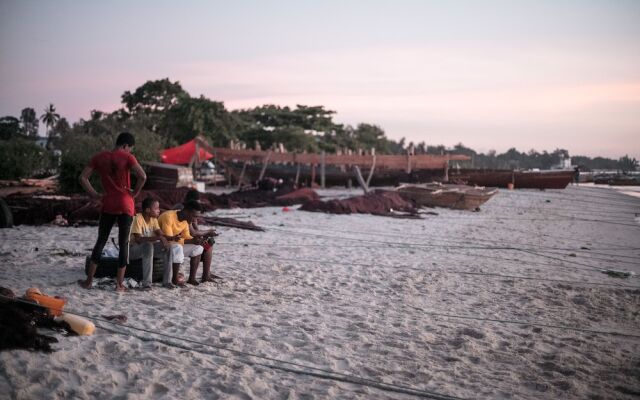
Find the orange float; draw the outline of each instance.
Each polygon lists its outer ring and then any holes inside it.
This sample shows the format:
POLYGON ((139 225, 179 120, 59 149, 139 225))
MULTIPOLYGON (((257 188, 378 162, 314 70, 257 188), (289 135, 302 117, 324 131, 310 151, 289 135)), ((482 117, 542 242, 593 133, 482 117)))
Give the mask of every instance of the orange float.
POLYGON ((48 309, 49 314, 53 316, 60 316, 64 307, 66 303, 66 300, 62 298, 44 295, 38 288, 28 288, 25 294, 25 298, 32 300, 36 302, 40 305, 48 309))

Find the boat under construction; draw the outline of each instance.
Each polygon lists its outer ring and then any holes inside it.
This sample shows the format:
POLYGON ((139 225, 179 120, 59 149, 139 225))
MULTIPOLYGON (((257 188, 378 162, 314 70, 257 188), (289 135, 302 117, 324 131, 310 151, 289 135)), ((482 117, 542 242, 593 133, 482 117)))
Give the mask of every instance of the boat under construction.
POLYGON ((345 186, 358 185, 363 187, 376 186, 397 186, 403 183, 421 183, 436 182, 462 184, 478 186, 506 188, 563 189, 573 180, 574 171, 530 171, 463 169, 450 168, 452 161, 462 162, 471 160, 469 156, 458 154, 446 154, 438 155, 426 154, 376 155, 373 150, 368 154, 340 154, 288 152, 281 147, 277 150, 261 150, 211 147, 203 137, 197 137, 182 146, 164 151, 177 154, 184 148, 190 156, 182 159, 197 165, 201 160, 212 158, 225 169, 227 184, 239 186, 250 185, 267 177, 275 178, 301 186, 345 186))

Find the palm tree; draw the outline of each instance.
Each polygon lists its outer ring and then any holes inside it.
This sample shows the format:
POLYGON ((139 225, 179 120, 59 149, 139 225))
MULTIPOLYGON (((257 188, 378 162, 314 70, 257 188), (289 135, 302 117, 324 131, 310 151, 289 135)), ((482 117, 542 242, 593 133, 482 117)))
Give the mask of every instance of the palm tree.
POLYGON ((52 137, 52 129, 60 119, 60 115, 56 111, 54 105, 50 103, 48 107, 44 109, 44 113, 41 117, 41 119, 47 128, 47 148, 50 148, 50 144, 52 137))

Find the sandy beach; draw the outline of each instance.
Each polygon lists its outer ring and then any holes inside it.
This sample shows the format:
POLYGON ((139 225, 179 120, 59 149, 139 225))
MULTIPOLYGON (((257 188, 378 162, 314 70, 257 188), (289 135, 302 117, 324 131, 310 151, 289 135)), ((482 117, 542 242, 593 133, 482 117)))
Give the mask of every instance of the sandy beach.
MULTIPOLYGON (((297 399, 473 398, 546 399, 622 399, 640 396, 640 217, 640 199, 603 187, 570 187, 564 190, 503 190, 477 212, 433 209, 419 221, 363 215, 332 215, 268 208, 219 210, 213 214, 248 220, 266 228, 266 233, 222 228, 214 252, 214 272, 225 277, 224 285, 209 284, 169 291, 157 286, 150 292, 131 290, 123 295, 104 289, 82 290, 74 282, 84 276, 84 261, 97 235, 96 227, 21 226, 0 231, 0 285, 21 294, 33 285, 48 294, 66 296, 68 310, 95 317, 124 313, 129 321, 120 325, 97 320, 94 336, 68 337, 51 332, 59 341, 51 354, 19 350, 0 352, 0 391, 15 399, 166 398, 297 399), (634 273, 626 279, 603 274, 602 269, 634 273)), ((342 197, 359 191, 327 190, 320 195, 342 197)))

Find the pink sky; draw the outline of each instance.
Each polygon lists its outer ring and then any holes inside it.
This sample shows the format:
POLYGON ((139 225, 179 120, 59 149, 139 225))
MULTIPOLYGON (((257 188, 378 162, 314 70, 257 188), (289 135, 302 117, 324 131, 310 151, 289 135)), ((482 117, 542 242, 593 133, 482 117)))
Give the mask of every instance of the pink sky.
POLYGON ((622 1, 615 4, 593 0, 561 5, 551 1, 508 3, 496 1, 482 7, 474 3, 401 2, 395 5, 373 3, 306 6, 286 1, 264 7, 259 3, 230 5, 191 1, 178 5, 152 3, 125 5, 101 6, 97 3, 64 2, 55 6, 29 1, 0 4, 0 88, 0 115, 16 115, 28 105, 40 112, 50 101, 71 121, 88 117, 91 109, 110 111, 120 107, 120 95, 152 79, 168 78, 179 81, 192 96, 204 95, 233 109, 264 105, 322 105, 337 112, 335 120, 345 124, 371 123, 380 125, 390 138, 450 146, 460 142, 479 151, 504 151, 513 146, 521 151, 566 148, 571 154, 598 155, 617 158, 625 154, 640 158, 640 10, 640 3, 622 1))

